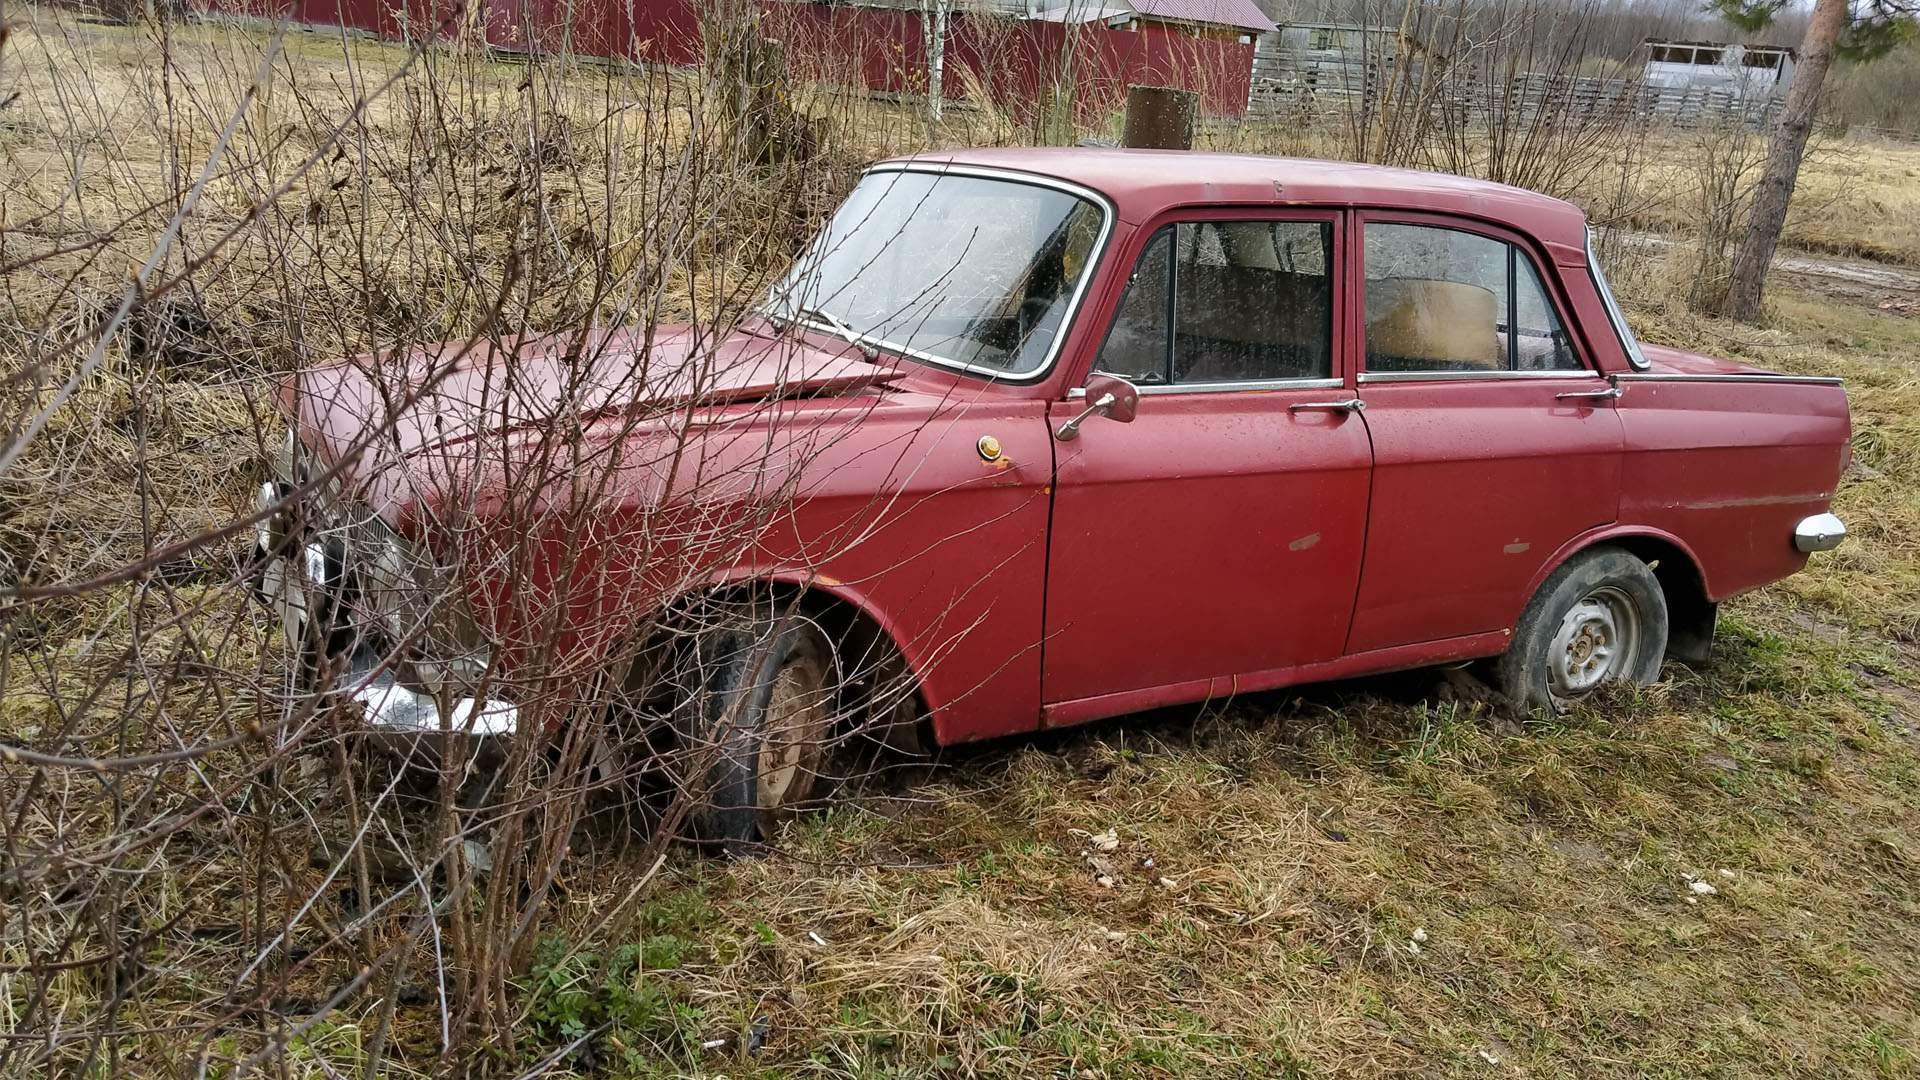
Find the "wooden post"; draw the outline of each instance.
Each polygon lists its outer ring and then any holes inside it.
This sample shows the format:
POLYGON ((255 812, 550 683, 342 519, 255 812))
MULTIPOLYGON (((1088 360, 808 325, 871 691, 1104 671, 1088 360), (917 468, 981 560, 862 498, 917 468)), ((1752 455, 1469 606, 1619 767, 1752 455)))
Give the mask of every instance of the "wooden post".
POLYGON ((1133 148, 1190 150, 1193 143, 1194 118, 1197 110, 1197 96, 1194 92, 1165 87, 1135 85, 1128 88, 1124 130, 1122 145, 1133 148))

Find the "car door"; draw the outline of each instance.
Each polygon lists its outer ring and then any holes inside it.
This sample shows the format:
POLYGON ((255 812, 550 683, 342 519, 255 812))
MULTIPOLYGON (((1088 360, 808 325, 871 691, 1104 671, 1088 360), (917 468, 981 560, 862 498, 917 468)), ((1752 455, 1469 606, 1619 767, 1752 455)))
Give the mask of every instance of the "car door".
MULTIPOLYGON (((1339 328, 1347 301, 1340 273, 1341 216, 1330 212, 1197 215, 1139 231, 1133 242, 1133 273, 1092 370, 1126 377, 1141 391, 1136 417, 1127 424, 1090 417, 1072 440, 1055 443, 1057 486, 1050 534, 1043 686, 1047 723, 1064 723, 1275 683, 1276 672, 1339 655, 1350 617, 1363 546, 1370 451, 1360 418, 1338 404, 1352 396, 1339 328)), ((1084 393, 1053 406, 1054 428, 1083 410, 1084 393)))
POLYGON ((1567 307, 1523 238, 1492 226, 1434 217, 1369 214, 1358 220, 1360 327, 1365 349, 1358 390, 1375 455, 1364 567, 1347 648, 1352 653, 1509 630, 1546 562, 1578 535, 1616 519, 1620 496, 1622 425, 1611 404, 1616 395, 1563 315, 1567 307))

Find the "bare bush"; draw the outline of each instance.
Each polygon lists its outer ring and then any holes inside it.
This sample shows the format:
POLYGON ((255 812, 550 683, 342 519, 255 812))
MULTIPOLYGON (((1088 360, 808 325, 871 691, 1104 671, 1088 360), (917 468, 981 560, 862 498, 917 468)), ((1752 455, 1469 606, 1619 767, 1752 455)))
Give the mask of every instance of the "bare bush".
MULTIPOLYGON (((710 591, 796 500, 807 465, 871 404, 860 396, 790 414, 805 385, 777 331, 742 341, 728 334, 857 171, 826 133, 860 124, 860 116, 779 115, 805 142, 774 142, 757 97, 720 108, 699 79, 547 59, 513 67, 458 49, 391 47, 162 22, 113 31, 41 13, 7 47, 15 129, 33 132, 8 197, 5 441, 0 724, 0 1073, 253 1074, 345 1028, 368 1075, 399 1059, 436 1072, 511 1064, 528 999, 517 987, 572 883, 627 867, 619 901, 590 915, 594 927, 620 927, 676 834, 715 834, 706 797, 741 751, 739 711, 687 690, 800 634, 832 639, 844 665, 792 690, 809 739, 831 750, 859 737, 862 717, 911 709, 888 655, 814 600, 804 583, 710 591), (261 575, 306 565, 312 587, 284 639, 252 594, 261 575), (363 712, 415 707, 432 720, 431 736, 391 745, 363 729, 363 712), (409 998, 434 1002, 437 1027, 424 1031, 397 1010, 409 998), (285 450, 287 403, 301 407, 307 443, 285 450), (514 737, 484 735, 505 714, 489 702, 513 703, 514 737)), ((796 758, 808 784, 830 782, 833 760, 796 758)), ((868 523, 856 513, 832 543, 853 543, 868 523)))

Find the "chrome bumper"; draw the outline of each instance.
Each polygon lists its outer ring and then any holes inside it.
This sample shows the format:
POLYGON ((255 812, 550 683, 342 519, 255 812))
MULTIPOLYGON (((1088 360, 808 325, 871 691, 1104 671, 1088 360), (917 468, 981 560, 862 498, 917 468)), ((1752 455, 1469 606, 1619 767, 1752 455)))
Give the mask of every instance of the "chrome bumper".
POLYGON ((444 731, 477 736, 507 736, 517 731, 517 707, 508 701, 467 697, 454 700, 445 724, 432 695, 401 685, 389 671, 351 679, 345 684, 354 688, 349 697, 362 706, 367 726, 380 731, 404 735, 440 734, 444 731))
POLYGON ((1794 544, 1798 551, 1805 552, 1829 551, 1839 546, 1847 536, 1846 525, 1834 514, 1829 512, 1806 517, 1797 524, 1794 531, 1794 544))

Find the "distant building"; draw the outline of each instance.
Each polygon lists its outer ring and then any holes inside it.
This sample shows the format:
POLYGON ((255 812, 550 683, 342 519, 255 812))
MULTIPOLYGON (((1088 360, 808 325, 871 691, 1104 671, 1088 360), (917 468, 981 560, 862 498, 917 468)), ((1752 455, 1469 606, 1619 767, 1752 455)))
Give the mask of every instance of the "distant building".
POLYGON ((1234 39, 1243 44, 1253 44, 1255 36, 1273 30, 1274 24, 1252 0, 1107 0, 1100 2, 1075 1, 1052 5, 1029 16, 1042 21, 1070 24, 1102 23, 1112 29, 1151 32, 1173 32, 1192 36, 1234 39))
POLYGON ((1793 79, 1796 55, 1793 49, 1782 46, 1716 42, 1649 39, 1642 44, 1645 54, 1644 80, 1649 86, 1717 90, 1767 96, 1782 96, 1793 79))

